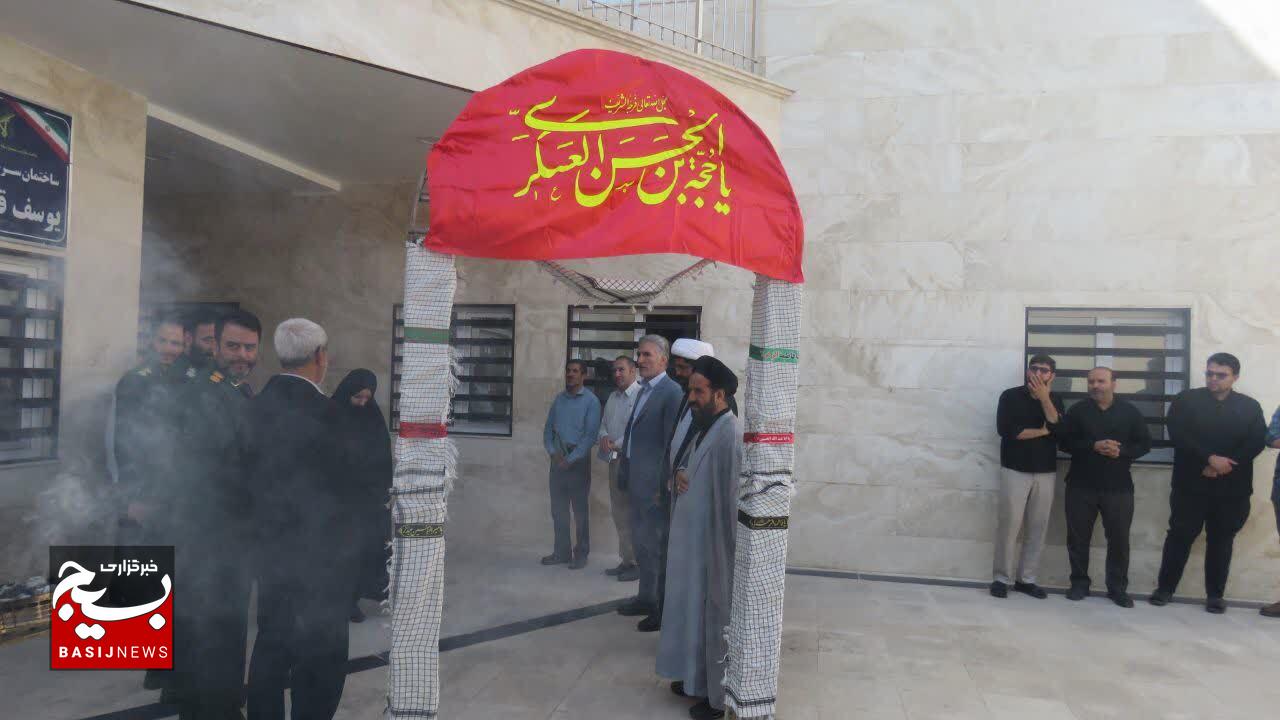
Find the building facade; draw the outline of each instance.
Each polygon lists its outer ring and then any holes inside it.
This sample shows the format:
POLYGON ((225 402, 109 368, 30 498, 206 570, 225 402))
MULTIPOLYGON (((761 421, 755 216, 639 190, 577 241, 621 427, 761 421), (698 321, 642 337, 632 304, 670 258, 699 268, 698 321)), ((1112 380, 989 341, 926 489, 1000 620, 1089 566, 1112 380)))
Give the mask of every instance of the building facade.
MULTIPOLYGON (((998 461, 994 416, 998 391, 1018 383, 1027 348, 1056 349, 1066 393, 1083 391, 1082 371, 1101 361, 1125 371, 1121 390, 1138 395, 1157 432, 1168 395, 1199 384, 1204 357, 1221 349, 1242 358, 1241 388, 1271 410, 1280 400, 1280 315, 1266 301, 1280 246, 1271 236, 1280 206, 1280 66, 1254 38, 1280 26, 1224 0, 895 0, 653 3, 519 0, 366 3, 344 0, 257 4, 207 0, 101 3, 91 10, 61 2, 18 2, 0 40, 0 90, 73 115, 71 226, 65 251, 2 241, 3 256, 53 257, 63 277, 57 458, 0 464, 0 523, 6 548, 0 579, 40 573, 48 543, 91 541, 109 522, 101 435, 111 386, 135 360, 139 319, 172 302, 236 303, 259 314, 267 326, 304 314, 330 330, 336 382, 351 367, 378 372, 380 404, 394 410, 395 307, 402 292, 404 244, 424 153, 474 92, 570 49, 602 46, 653 58, 693 73, 723 92, 757 122, 777 147, 799 198, 807 226, 797 473, 789 562, 796 567, 982 581, 991 573, 998 461), (120 51, 91 36, 105 25, 137 41, 120 51)), ((542 423, 569 356, 609 357, 647 329, 698 333, 734 368, 746 364, 752 276, 719 266, 670 290, 652 307, 590 306, 533 264, 460 259, 458 339, 474 339, 476 362, 455 425, 461 464, 449 511, 456 538, 530 546, 548 539, 542 423)), ((1273 452, 1258 461, 1253 515, 1239 539, 1229 596, 1272 600, 1280 585, 1269 493, 1273 452)), ((1169 467, 1153 462, 1138 469, 1131 583, 1138 592, 1152 588, 1168 512, 1169 467)), ((687 259, 662 256, 575 263, 595 275, 657 279, 688 265, 687 259)), ((1066 585, 1065 529, 1058 503, 1042 578, 1047 585, 1066 585)), ((599 528, 609 524, 604 473, 598 468, 592 503, 599 528)), ((1200 592, 1194 558, 1182 591, 1200 592)), ((255 385, 276 367, 268 349, 255 385)))

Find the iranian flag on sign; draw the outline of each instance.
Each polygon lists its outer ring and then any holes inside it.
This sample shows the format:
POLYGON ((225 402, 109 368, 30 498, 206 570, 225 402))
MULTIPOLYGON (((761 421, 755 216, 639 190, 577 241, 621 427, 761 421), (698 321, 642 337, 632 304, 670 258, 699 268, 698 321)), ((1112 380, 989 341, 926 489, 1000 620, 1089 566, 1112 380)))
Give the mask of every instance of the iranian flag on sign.
POLYGON ((70 163, 70 144, 69 129, 62 120, 14 99, 6 99, 7 104, 20 117, 41 137, 64 163, 70 163))

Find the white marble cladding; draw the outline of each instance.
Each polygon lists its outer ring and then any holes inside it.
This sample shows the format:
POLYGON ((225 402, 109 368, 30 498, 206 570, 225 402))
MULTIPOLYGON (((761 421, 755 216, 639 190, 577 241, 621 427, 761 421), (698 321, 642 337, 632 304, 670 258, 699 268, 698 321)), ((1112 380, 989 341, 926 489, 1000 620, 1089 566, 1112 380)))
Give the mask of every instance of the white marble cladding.
MULTIPOLYGON (((1253 51, 1247 39, 1280 33, 1280 26, 1244 25, 1243 0, 770 0, 762 29, 770 78, 797 91, 784 105, 779 147, 806 219, 806 303, 803 331, 796 497, 790 559, 793 565, 984 580, 990 576, 998 448, 993 425, 996 395, 1019 381, 1026 306, 1190 307, 1194 372, 1212 351, 1234 351, 1245 364, 1240 389, 1259 398, 1269 415, 1280 400, 1280 310, 1271 302, 1280 255, 1280 69, 1253 51)), ((1280 568, 1269 494, 1275 452, 1268 450, 1257 463, 1253 516, 1238 541, 1229 595, 1272 600, 1280 593, 1280 568)), ((1151 465, 1139 469, 1131 578, 1135 591, 1152 589, 1167 520, 1168 469, 1151 465)), ((1042 578, 1065 585, 1067 571, 1059 496, 1042 578)), ((1199 550, 1181 589, 1191 595, 1202 591, 1199 550)), ((1102 533, 1098 530, 1094 563, 1101 567, 1102 533)))

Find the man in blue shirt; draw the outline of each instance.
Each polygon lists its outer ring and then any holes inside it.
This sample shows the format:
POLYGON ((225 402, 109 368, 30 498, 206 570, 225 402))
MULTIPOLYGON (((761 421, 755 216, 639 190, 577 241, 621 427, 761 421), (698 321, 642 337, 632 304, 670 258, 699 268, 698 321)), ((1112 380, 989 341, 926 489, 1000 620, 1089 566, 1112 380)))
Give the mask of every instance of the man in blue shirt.
POLYGON ((554 528, 554 551, 541 559, 542 565, 569 564, 570 569, 580 569, 586 566, 589 550, 589 516, 588 503, 591 474, 591 453, 601 421, 601 406, 595 395, 584 387, 587 370, 585 361, 574 359, 565 364, 565 391, 557 395, 550 409, 544 428, 544 447, 550 459, 549 477, 551 514, 554 528), (571 552, 570 525, 570 507, 576 524, 576 539, 571 552))
MULTIPOLYGON (((1266 439, 1267 447, 1274 448, 1280 448, 1280 409, 1276 409, 1268 428, 1266 439)), ((1280 531, 1280 462, 1278 462, 1273 479, 1271 498, 1276 517, 1278 531, 1280 531)), ((1264 616, 1269 617, 1280 618, 1280 601, 1261 608, 1260 613, 1264 616)))

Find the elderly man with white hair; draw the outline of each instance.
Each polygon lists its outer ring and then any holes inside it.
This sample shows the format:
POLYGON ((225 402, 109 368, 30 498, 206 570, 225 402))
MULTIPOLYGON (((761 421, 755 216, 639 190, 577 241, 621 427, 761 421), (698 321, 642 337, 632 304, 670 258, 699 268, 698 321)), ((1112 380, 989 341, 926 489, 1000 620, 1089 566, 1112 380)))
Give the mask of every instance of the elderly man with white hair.
POLYGON ((267 720, 284 718, 284 688, 290 687, 293 718, 333 718, 342 695, 348 651, 348 614, 357 579, 356 536, 348 506, 351 499, 330 401, 320 388, 329 366, 328 338, 323 328, 308 319, 296 318, 281 322, 274 335, 274 347, 284 372, 272 377, 250 408, 250 427, 255 448, 251 476, 260 553, 256 560, 259 589, 258 633, 249 670, 248 717, 267 720))

